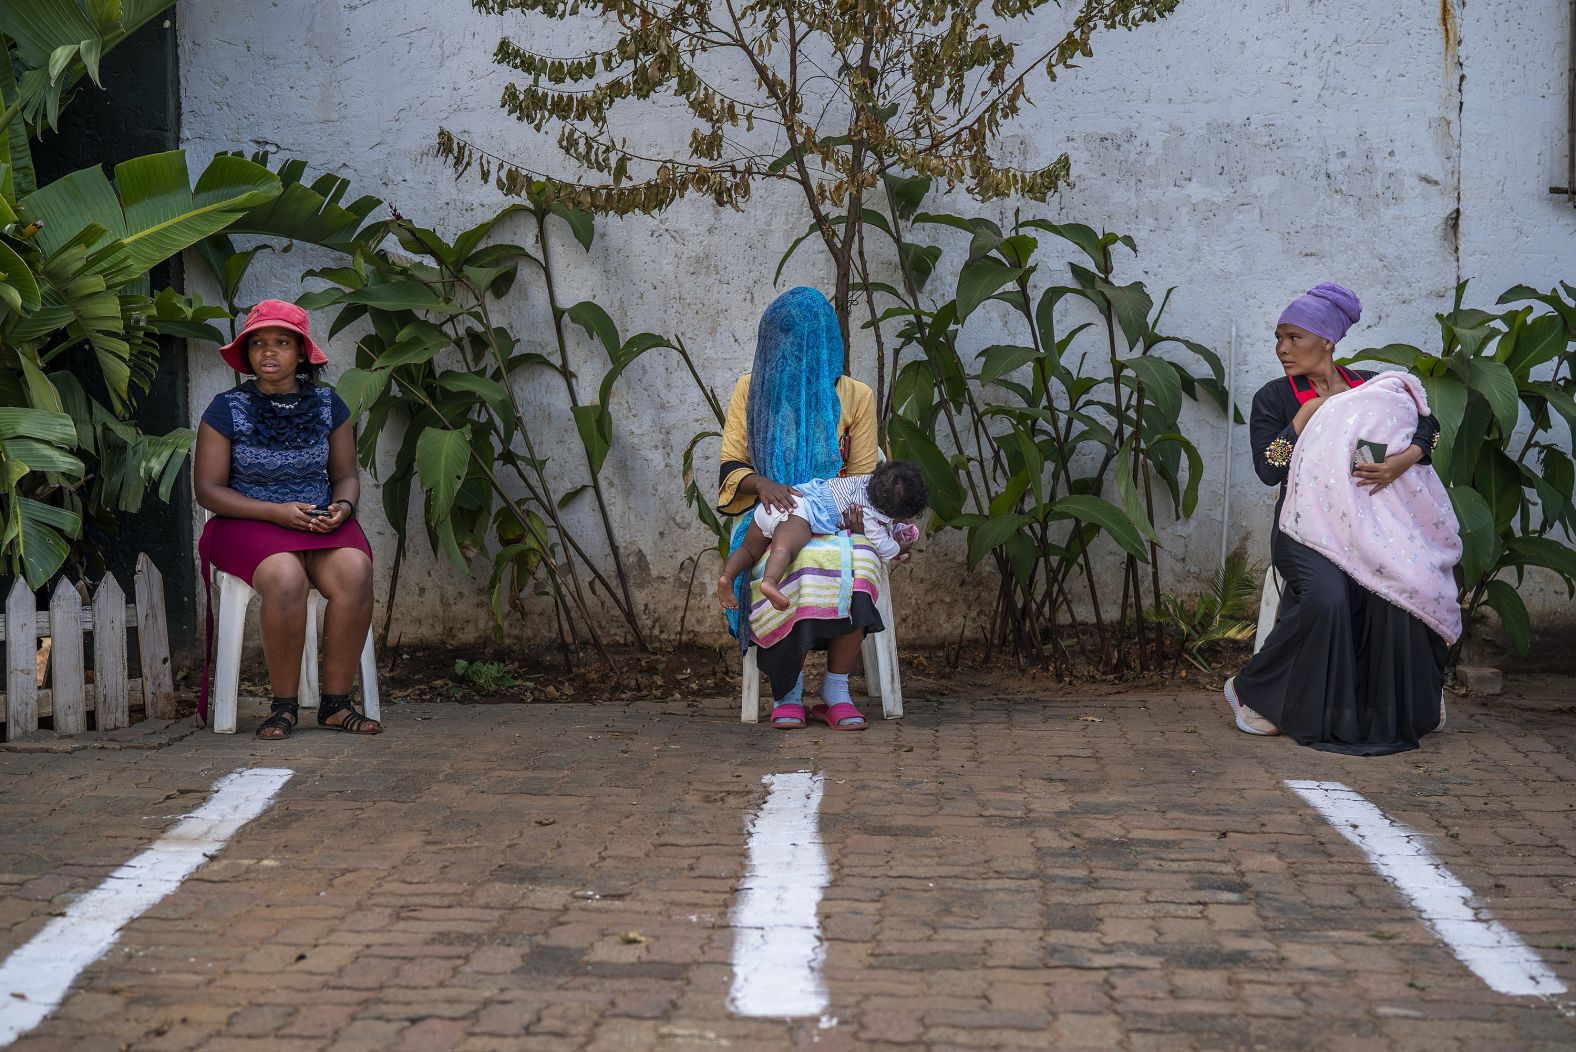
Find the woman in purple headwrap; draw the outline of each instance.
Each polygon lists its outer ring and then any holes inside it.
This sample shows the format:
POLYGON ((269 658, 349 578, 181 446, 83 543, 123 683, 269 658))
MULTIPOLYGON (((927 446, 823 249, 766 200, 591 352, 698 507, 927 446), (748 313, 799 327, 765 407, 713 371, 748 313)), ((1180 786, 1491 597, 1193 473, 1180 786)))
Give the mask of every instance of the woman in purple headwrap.
MULTIPOLYGON (((1262 649, 1224 688, 1240 730, 1254 735, 1288 734, 1301 744, 1328 751, 1359 755, 1379 755, 1416 748, 1420 737, 1443 724, 1441 695, 1446 647, 1442 638, 1415 616, 1362 587, 1326 557, 1282 532, 1280 522, 1290 466, 1299 437, 1331 397, 1359 386, 1376 374, 1343 368, 1334 362, 1334 347, 1361 315, 1359 298, 1340 285, 1325 282, 1294 300, 1281 315, 1275 331, 1277 356, 1286 376, 1263 385, 1253 399, 1250 434, 1255 470, 1265 484, 1279 487, 1271 539, 1272 562, 1286 584, 1275 625, 1262 649)), ((1358 485, 1376 495, 1417 464, 1428 464, 1440 429, 1434 416, 1420 416, 1411 446, 1378 461, 1350 467, 1358 485)))

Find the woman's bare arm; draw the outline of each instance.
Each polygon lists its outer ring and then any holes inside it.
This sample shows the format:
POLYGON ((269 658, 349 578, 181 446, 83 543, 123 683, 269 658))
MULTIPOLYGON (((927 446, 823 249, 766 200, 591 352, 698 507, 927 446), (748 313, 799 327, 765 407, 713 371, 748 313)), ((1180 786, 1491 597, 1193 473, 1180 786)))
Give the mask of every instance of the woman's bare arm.
POLYGON ((359 476, 353 431, 351 421, 347 420, 329 434, 329 452, 327 468, 331 487, 330 515, 315 517, 311 527, 314 532, 327 532, 338 527, 351 515, 353 509, 337 501, 350 501, 352 505, 359 503, 360 495, 359 476))

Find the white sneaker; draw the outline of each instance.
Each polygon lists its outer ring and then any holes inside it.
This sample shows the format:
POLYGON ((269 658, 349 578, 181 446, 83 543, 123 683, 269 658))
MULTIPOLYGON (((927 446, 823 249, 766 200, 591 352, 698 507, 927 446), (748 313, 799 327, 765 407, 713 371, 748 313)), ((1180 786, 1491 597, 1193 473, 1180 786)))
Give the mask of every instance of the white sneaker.
POLYGON ((1242 705, 1237 696, 1234 684, 1235 677, 1231 677, 1224 683, 1224 694, 1232 709, 1236 725, 1244 733, 1261 736, 1274 736, 1279 734, 1278 728, 1253 710, 1242 705))

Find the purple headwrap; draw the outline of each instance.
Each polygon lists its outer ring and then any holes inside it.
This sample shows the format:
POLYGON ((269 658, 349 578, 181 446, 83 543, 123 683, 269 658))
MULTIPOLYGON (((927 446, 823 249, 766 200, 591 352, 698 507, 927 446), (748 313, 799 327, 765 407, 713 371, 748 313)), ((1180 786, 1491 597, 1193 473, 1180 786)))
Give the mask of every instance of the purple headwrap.
POLYGON ((1281 315, 1277 324, 1291 324, 1332 342, 1337 343, 1361 316, 1361 305, 1357 295, 1340 285, 1326 282, 1317 285, 1305 294, 1294 299, 1281 315))

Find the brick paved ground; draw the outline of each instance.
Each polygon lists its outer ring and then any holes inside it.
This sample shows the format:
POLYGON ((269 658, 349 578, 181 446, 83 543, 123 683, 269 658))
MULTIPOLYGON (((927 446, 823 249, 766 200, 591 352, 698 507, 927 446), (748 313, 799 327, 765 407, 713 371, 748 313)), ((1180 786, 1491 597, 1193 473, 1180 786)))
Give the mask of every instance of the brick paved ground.
POLYGON ((1453 701, 1449 729, 1416 753, 1376 760, 1346 759, 1235 733, 1215 695, 911 700, 909 717, 856 735, 739 725, 729 698, 692 710, 674 706, 392 707, 388 734, 367 741, 308 730, 281 746, 201 732, 162 750, 0 755, 0 951, 8 952, 205 798, 216 778, 241 766, 289 766, 297 772, 276 803, 175 894, 127 927, 118 946, 83 975, 58 1013, 13 1047, 24 1050, 476 1050, 1024 1048, 1421 1050, 1568 1049, 1576 1045, 1576 1009, 1493 994, 1455 959, 1349 843, 1280 784, 1284 777, 1341 780, 1417 831, 1493 913, 1535 948, 1569 987, 1576 979, 1576 715, 1506 702, 1453 701), (802 768, 826 774, 822 829, 833 877, 822 905, 829 1018, 787 1022, 730 1018, 730 907, 744 863, 743 820, 763 799, 762 775, 802 768))

